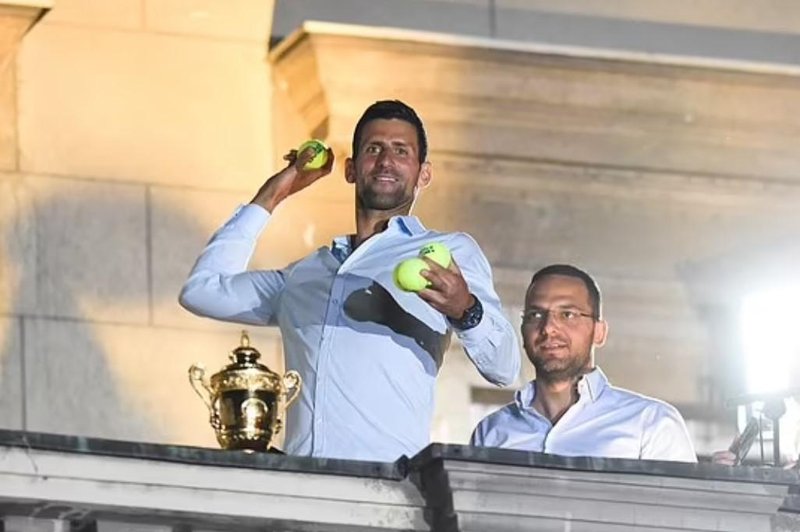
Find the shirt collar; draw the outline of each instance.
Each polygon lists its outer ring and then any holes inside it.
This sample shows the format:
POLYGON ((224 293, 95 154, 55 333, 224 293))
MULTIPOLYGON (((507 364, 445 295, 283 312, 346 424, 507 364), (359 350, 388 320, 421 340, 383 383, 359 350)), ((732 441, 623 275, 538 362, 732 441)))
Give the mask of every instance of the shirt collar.
MULTIPOLYGON (((394 216, 389 219, 387 231, 396 226, 401 232, 410 236, 414 236, 426 232, 427 230, 416 216, 394 216)), ((350 235, 343 235, 334 238, 331 245, 331 249, 335 256, 340 257, 348 257, 352 251, 352 248, 350 235)))
POLYGON ((352 252, 351 239, 350 235, 342 235, 334 238, 331 245, 331 249, 334 255, 338 257, 340 256, 347 257, 352 252))
POLYGON ((395 216, 390 219, 389 224, 396 224, 407 234, 413 236, 426 232, 427 230, 416 216, 395 216))
MULTIPOLYGON (((603 391, 608 385, 608 379, 599 367, 595 367, 592 371, 582 376, 578 383, 578 390, 581 398, 586 397, 589 401, 594 402, 599 398, 603 391)), ((522 388, 515 392, 514 400, 517 406, 521 410, 527 410, 531 408, 536 395, 536 384, 534 379, 528 383, 522 388)))
POLYGON ((579 393, 583 396, 585 392, 591 402, 595 402, 599 398, 603 391, 608 385, 608 379, 599 367, 595 367, 593 370, 582 377, 578 384, 579 393))
POLYGON ((536 394, 536 389, 535 380, 529 382, 522 388, 516 391, 514 395, 514 400, 518 409, 523 411, 530 409, 536 394))

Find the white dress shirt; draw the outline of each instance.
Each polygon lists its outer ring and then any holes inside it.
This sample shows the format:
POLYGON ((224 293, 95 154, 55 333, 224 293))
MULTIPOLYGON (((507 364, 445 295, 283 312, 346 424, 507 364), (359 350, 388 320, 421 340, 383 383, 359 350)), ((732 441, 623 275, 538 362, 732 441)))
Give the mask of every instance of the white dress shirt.
POLYGON ((435 380, 450 339, 451 327, 446 317, 413 293, 402 292, 393 282, 393 270, 398 261, 416 256, 423 245, 436 240, 450 249, 472 293, 481 301, 485 313, 480 323, 470 330, 456 332, 471 360, 486 379, 497 384, 511 384, 519 373, 520 357, 515 334, 503 312, 493 286, 490 265, 474 240, 464 233, 440 233, 425 229, 416 217, 393 217, 386 230, 368 239, 351 253, 348 237, 336 238, 332 247, 323 247, 283 269, 272 271, 246 271, 255 243, 271 214, 257 205, 242 206, 212 238, 195 265, 181 293, 180 303, 197 315, 248 324, 277 325, 281 330, 287 369, 297 370, 304 379, 298 400, 289 407, 285 447, 288 454, 369 460, 393 461, 403 454, 412 455, 429 443, 435 380))
POLYGON ((555 425, 532 407, 536 392, 535 380, 516 392, 514 401, 483 419, 473 432, 471 444, 476 446, 497 447, 570 456, 580 456, 696 462, 697 458, 683 419, 678 411, 667 403, 610 385, 606 377, 598 367, 578 381, 579 400, 567 410, 555 425))

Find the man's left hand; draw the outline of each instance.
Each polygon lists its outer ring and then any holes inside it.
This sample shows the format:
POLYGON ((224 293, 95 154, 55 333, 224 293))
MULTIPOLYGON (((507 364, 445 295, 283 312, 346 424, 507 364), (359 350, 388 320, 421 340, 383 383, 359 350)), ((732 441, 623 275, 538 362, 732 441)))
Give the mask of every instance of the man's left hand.
POLYGON ((445 268, 428 258, 422 257, 428 264, 430 269, 421 271, 421 275, 430 282, 430 286, 418 292, 419 296, 437 310, 451 319, 456 320, 460 319, 466 310, 474 304, 474 299, 463 276, 454 259, 452 260, 449 268, 445 268))

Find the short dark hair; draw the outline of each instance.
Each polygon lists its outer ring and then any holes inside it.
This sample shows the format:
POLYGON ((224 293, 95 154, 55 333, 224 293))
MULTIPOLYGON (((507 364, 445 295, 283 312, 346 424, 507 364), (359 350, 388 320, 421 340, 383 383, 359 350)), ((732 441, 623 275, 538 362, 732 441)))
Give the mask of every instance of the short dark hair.
POLYGON ((602 297, 601 292, 597 283, 593 277, 583 270, 572 265, 566 264, 554 264, 545 267, 537 271, 532 277, 529 288, 544 277, 555 275, 561 275, 580 279, 586 287, 590 297, 590 302, 592 306, 592 312, 598 321, 602 317, 602 297))
POLYGON ((420 165, 426 161, 428 148, 427 135, 421 120, 413 108, 398 100, 384 100, 376 102, 368 107, 364 112, 355 127, 352 143, 352 154, 353 158, 357 157, 363 130, 368 122, 378 119, 397 119, 405 121, 414 126, 417 132, 418 142, 418 153, 420 165))

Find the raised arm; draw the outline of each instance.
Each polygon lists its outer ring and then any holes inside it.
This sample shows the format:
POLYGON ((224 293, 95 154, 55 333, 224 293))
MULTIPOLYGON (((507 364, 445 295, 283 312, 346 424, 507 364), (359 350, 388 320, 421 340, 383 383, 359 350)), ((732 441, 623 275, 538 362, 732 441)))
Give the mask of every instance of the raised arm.
POLYGON ((307 170, 302 168, 315 154, 309 148, 299 155, 293 150, 283 158, 288 162, 286 167, 268 179, 262 186, 249 205, 239 208, 230 220, 217 231, 199 257, 180 293, 179 302, 185 308, 196 315, 234 322, 264 325, 274 323, 276 306, 284 286, 284 271, 246 271, 258 237, 280 202, 332 171, 334 160, 333 154, 329 149, 327 165, 319 169, 307 170))
POLYGON ((199 257, 180 293, 179 301, 182 306, 196 315, 240 323, 264 325, 273 323, 276 304, 284 285, 283 271, 246 271, 258 236, 270 218, 270 214, 258 205, 247 205, 238 209, 231 219, 217 231, 199 257))

